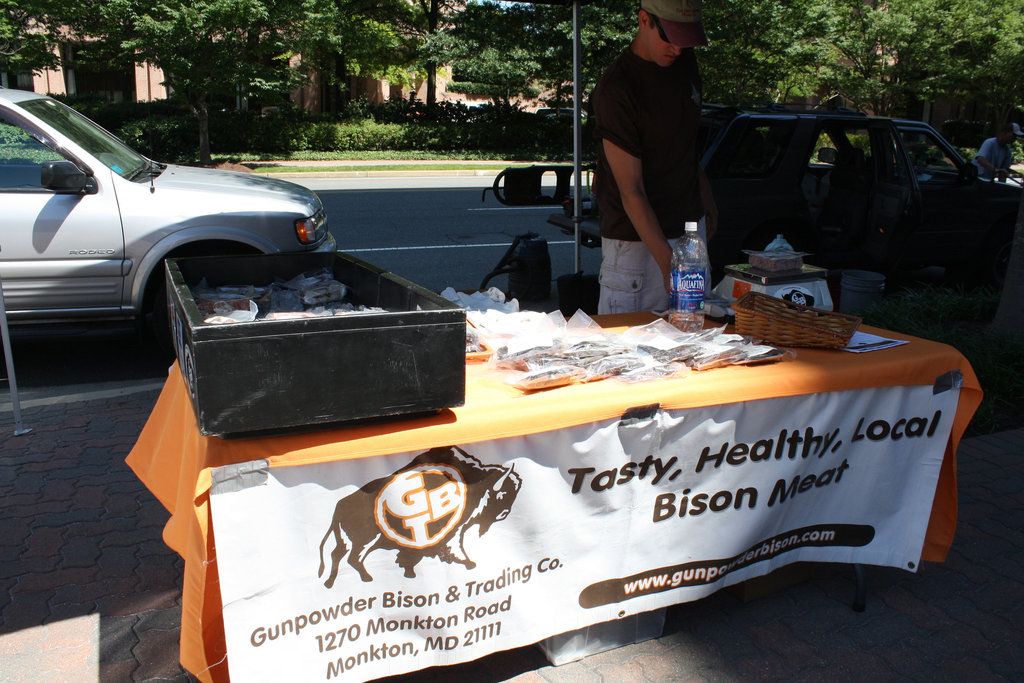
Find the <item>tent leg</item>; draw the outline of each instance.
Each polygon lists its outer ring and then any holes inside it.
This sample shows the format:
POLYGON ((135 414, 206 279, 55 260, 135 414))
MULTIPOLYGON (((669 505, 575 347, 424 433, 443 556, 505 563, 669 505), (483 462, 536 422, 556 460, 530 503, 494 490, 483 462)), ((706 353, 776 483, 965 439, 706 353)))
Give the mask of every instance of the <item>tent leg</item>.
POLYGON ((15 425, 14 436, 20 436, 28 433, 32 430, 23 427, 18 393, 11 348, 6 310, 4 300, 2 278, 0 278, 0 334, 2 341, 12 402, 15 425))
POLYGON ((853 567, 855 574, 856 581, 855 596, 852 605, 852 609, 856 612, 862 612, 866 610, 867 587, 865 569, 863 565, 859 563, 854 563, 853 567))
POLYGON ((581 5, 580 0, 574 0, 573 5, 573 106, 574 138, 573 153, 574 175, 573 210, 574 236, 574 272, 578 273, 582 271, 581 260, 582 185, 581 157, 582 137, 581 107, 582 73, 581 61, 582 57, 581 34, 581 5))

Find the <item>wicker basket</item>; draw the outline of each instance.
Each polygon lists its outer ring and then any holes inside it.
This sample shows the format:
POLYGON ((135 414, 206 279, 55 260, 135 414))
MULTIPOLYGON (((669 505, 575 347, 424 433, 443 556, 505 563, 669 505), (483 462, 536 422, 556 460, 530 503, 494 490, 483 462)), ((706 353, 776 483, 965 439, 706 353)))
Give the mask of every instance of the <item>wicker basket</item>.
POLYGON ((840 348, 845 347, 862 320, 858 317, 804 306, 758 292, 750 291, 732 305, 736 320, 736 331, 740 334, 757 338, 771 344, 780 346, 840 348))

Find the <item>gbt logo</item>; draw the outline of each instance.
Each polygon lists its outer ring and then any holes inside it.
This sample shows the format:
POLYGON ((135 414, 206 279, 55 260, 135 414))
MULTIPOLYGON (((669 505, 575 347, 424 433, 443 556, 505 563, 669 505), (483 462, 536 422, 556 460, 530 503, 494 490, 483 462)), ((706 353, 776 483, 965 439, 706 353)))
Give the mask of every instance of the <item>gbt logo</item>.
POLYGON ((407 470, 396 475, 383 489, 377 497, 374 511, 376 524, 387 537, 399 545, 412 548, 426 548, 440 541, 459 522, 466 507, 467 486, 460 472, 449 466, 438 464, 425 464, 407 470))

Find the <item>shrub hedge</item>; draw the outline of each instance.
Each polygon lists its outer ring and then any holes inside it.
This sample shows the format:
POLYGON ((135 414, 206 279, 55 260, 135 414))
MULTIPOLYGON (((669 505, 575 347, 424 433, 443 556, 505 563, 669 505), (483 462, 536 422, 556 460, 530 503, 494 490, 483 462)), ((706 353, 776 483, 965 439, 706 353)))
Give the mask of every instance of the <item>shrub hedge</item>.
MULTIPOLYGON (((430 107, 417 99, 399 99, 376 105, 363 100, 352 101, 338 114, 311 115, 301 109, 284 107, 266 115, 254 110, 240 111, 232 107, 210 108, 210 150, 218 156, 251 155, 274 157, 308 153, 345 154, 351 152, 465 152, 507 157, 561 160, 572 158, 572 123, 568 118, 540 117, 516 109, 492 104, 471 108, 460 103, 442 102, 430 107)), ((198 122, 185 103, 175 100, 110 103, 100 97, 64 97, 62 99, 147 156, 164 161, 191 163, 198 160, 198 122)), ((943 135, 969 159, 988 135, 989 121, 947 120, 941 125, 943 135)), ((585 154, 595 155, 589 135, 584 135, 585 154)))
MULTIPOLYGON (((403 100, 375 106, 362 101, 353 103, 339 114, 312 115, 300 109, 284 108, 265 114, 253 110, 211 109, 209 121, 211 152, 220 155, 252 153, 276 156, 305 152, 413 151, 446 152, 456 150, 472 150, 499 155, 529 155, 543 159, 567 159, 572 153, 572 122, 551 117, 540 117, 510 108, 488 106, 471 109, 460 104, 443 103, 431 108, 416 100, 403 100)), ((145 103, 107 103, 96 99, 65 98, 66 102, 147 156, 164 161, 187 163, 198 160, 198 122, 185 104, 172 101, 145 103)))
POLYGON ((990 136, 989 131, 990 125, 988 121, 977 121, 957 119, 944 121, 941 127, 941 132, 944 137, 955 146, 969 148, 978 148, 985 139, 990 136))

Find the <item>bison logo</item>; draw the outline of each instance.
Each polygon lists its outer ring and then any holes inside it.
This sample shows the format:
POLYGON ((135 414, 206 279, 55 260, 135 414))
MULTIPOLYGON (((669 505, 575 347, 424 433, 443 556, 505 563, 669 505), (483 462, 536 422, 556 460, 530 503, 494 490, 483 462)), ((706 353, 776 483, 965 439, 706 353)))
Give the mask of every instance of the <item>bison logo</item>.
POLYGON ((813 307, 815 304, 815 298, 810 292, 802 288, 796 287, 782 294, 781 298, 799 305, 813 307))
POLYGON ((394 549, 398 551, 396 563, 405 569, 405 577, 415 577, 415 565, 424 557, 432 556, 449 563, 457 562, 472 570, 476 564, 467 557, 463 544, 464 534, 473 524, 478 525, 481 536, 495 523, 506 518, 519 491, 521 480, 511 467, 485 466, 476 458, 455 447, 433 449, 419 455, 408 465, 391 475, 372 481, 338 501, 329 527, 320 545, 320 563, 318 576, 323 576, 326 567, 325 548, 332 535, 336 544, 331 554, 331 570, 324 584, 330 589, 336 581, 341 561, 348 552, 348 562, 359 574, 363 581, 373 580, 363 564, 370 552, 377 549, 394 549))

